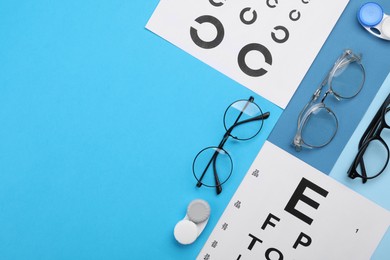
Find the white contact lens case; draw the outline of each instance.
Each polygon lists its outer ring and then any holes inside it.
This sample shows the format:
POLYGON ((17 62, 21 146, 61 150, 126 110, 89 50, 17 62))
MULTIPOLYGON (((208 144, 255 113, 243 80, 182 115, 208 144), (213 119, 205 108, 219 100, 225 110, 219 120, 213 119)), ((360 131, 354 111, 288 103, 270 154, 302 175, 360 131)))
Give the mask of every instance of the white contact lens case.
POLYGON ((209 204, 205 201, 200 199, 196 199, 189 204, 187 208, 186 216, 174 226, 174 236, 177 241, 181 244, 187 245, 193 243, 198 237, 202 232, 207 224, 211 212, 209 204))

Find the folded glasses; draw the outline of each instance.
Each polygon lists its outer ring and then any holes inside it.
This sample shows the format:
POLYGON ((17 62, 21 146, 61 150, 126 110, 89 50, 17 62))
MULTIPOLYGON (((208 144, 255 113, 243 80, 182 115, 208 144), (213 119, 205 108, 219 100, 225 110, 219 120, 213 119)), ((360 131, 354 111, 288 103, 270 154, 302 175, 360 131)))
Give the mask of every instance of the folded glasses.
POLYGON ((349 177, 353 179, 357 177, 361 178, 363 183, 366 183, 368 179, 372 179, 379 176, 387 167, 389 160, 389 147, 381 136, 384 129, 390 129, 390 113, 388 113, 390 109, 390 93, 379 109, 359 141, 358 152, 347 173, 349 177))
POLYGON ((337 60, 332 68, 322 82, 320 86, 314 93, 312 97, 299 114, 297 125, 297 130, 293 141, 296 151, 300 151, 302 147, 311 148, 319 148, 325 146, 331 142, 335 135, 338 129, 338 121, 334 112, 326 106, 324 102, 327 96, 331 94, 338 100, 350 99, 356 96, 362 89, 365 79, 365 70, 361 62, 361 57, 355 54, 350 50, 346 50, 337 60), (324 94, 320 102, 316 103, 321 94, 322 90, 328 84, 328 88, 324 94))
POLYGON ((222 192, 222 186, 231 176, 233 168, 233 162, 231 157, 227 151, 222 148, 230 136, 231 137, 237 140, 248 140, 256 136, 262 128, 263 124, 263 120, 268 118, 270 114, 269 112, 263 113, 259 106, 254 102, 254 98, 252 96, 247 100, 239 100, 232 103, 226 110, 223 117, 224 127, 226 131, 218 146, 212 146, 202 149, 195 157, 192 168, 194 176, 197 181, 196 187, 206 186, 207 187, 215 187, 218 195, 222 192))

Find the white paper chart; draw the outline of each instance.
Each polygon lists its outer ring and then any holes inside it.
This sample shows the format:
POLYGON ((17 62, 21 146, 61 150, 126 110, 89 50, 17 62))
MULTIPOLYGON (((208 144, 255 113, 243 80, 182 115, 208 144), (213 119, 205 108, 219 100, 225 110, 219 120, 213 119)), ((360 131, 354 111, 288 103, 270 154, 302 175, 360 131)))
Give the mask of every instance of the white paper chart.
POLYGON ((161 0, 159 4, 146 26, 148 29, 238 82, 279 106, 285 108, 337 21, 347 4, 349 0, 329 0, 323 1, 303 0, 161 0))
POLYGON ((342 259, 365 260, 370 258, 390 224, 390 212, 382 208, 307 164, 267 141, 258 155, 198 256, 197 260, 229 260, 266 259, 279 260, 283 259, 316 260, 342 259))

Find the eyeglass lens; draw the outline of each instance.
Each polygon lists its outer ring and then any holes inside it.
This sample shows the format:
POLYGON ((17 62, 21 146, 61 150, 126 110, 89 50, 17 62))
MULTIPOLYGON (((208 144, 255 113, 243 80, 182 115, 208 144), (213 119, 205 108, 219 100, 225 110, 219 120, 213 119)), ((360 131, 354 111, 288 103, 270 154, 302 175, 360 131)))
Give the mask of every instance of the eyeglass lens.
POLYGON ((193 163, 193 172, 195 177, 197 181, 201 182, 204 186, 211 187, 216 187, 219 180, 219 186, 226 182, 229 178, 232 172, 233 166, 232 160, 229 154, 224 150, 217 147, 208 147, 199 152, 195 159, 193 163), (215 178, 219 178, 217 182, 215 178), (214 158, 214 160, 211 159, 214 158))
POLYGON ((332 140, 335 135, 337 131, 338 125, 337 120, 333 112, 328 109, 327 107, 323 106, 316 106, 306 119, 303 126, 302 131, 302 139, 307 146, 314 147, 320 147, 324 146, 332 140))
POLYGON ((364 83, 365 77, 364 71, 362 66, 357 62, 352 62, 347 58, 340 61, 338 65, 333 71, 330 76, 331 77, 330 82, 330 87, 336 96, 343 98, 351 98, 358 94, 364 83))
POLYGON ((256 103, 250 102, 247 100, 239 100, 230 105, 225 112, 224 117, 224 127, 227 132, 233 125, 234 127, 229 134, 234 138, 241 140, 247 140, 252 138, 259 133, 261 129, 263 124, 263 120, 255 120, 251 121, 251 119, 258 117, 263 115, 263 114, 260 108, 256 103), (248 120, 250 120, 243 124, 236 124, 239 122, 244 122, 248 120))
POLYGON ((375 138, 370 141, 365 143, 361 148, 362 153, 364 151, 362 159, 359 163, 356 168, 356 172, 361 176, 366 175, 366 178, 372 178, 376 176, 382 172, 387 165, 388 157, 388 153, 385 142, 384 144, 381 140, 375 138), (360 163, 364 162, 364 167, 360 163), (364 168, 365 173, 362 172, 363 168, 364 168))

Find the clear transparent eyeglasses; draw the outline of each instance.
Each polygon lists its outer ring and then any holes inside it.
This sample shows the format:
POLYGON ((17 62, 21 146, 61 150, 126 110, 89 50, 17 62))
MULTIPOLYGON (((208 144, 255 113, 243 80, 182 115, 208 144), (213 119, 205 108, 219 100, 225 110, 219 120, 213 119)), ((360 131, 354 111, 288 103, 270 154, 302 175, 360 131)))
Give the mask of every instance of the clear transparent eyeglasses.
POLYGON ((231 104, 225 111, 223 119, 224 126, 226 131, 218 146, 212 146, 202 149, 196 156, 193 162, 193 174, 197 181, 196 187, 206 186, 207 187, 215 187, 218 195, 222 192, 222 186, 231 176, 233 168, 233 160, 227 151, 222 148, 230 136, 231 137, 237 140, 248 140, 256 136, 262 128, 263 124, 263 120, 268 118, 270 114, 269 112, 263 113, 259 106, 254 102, 254 98, 252 96, 247 100, 238 100, 231 104))
POLYGON ((338 100, 350 99, 356 96, 361 90, 365 81, 365 70, 362 64, 360 55, 356 55, 350 50, 346 50, 337 60, 332 68, 322 82, 320 86, 314 93, 310 101, 303 108, 299 115, 297 125, 297 130, 293 141, 296 151, 300 151, 302 147, 311 148, 318 148, 323 147, 330 143, 334 137, 338 129, 338 121, 334 112, 326 106, 324 102, 327 96, 331 94, 338 100), (326 85, 328 88, 324 94, 320 102, 316 102, 321 94, 322 90, 326 85))
POLYGON ((366 183, 368 179, 373 179, 383 173, 387 166, 389 161, 389 147, 381 136, 382 134, 389 138, 390 131, 386 131, 386 133, 382 130, 390 129, 390 107, 390 94, 386 99, 379 109, 359 141, 358 152, 352 164, 347 173, 350 178, 361 178, 363 183, 366 183))

